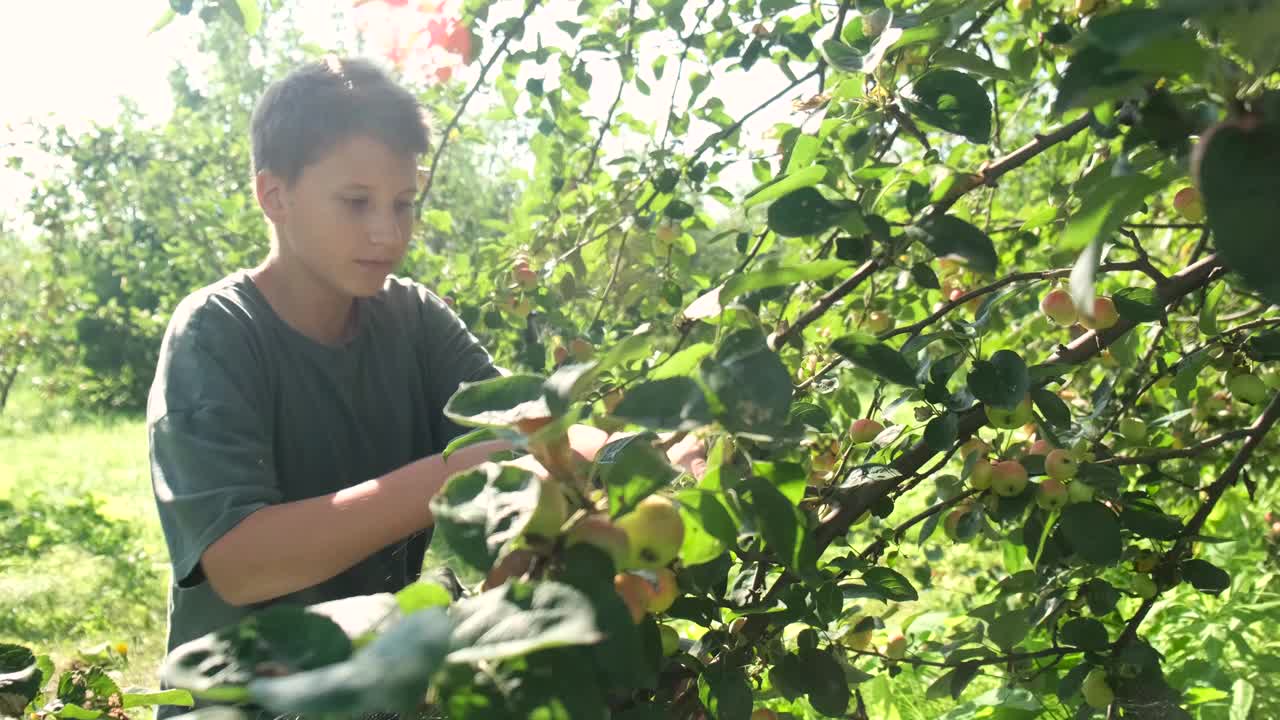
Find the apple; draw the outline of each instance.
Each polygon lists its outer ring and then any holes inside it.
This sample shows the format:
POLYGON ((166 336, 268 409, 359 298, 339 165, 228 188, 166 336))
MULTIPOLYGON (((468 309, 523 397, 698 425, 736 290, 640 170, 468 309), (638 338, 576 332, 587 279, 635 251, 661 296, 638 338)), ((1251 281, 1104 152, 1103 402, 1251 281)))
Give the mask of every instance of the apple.
POLYGON ((1260 376, 1264 383, 1270 388, 1274 390, 1280 390, 1280 367, 1269 367, 1260 371, 1260 376))
POLYGON ((1114 692, 1108 683, 1105 671, 1100 668, 1095 668, 1089 672, 1082 684, 1081 691, 1086 703, 1093 708, 1100 709, 1108 707, 1115 699, 1114 692))
POLYGON ((774 710, 766 708, 761 708, 753 711, 750 716, 750 720, 778 720, 779 716, 774 710))
POLYGON ((664 222, 660 224, 656 232, 656 238, 659 244, 664 248, 670 246, 682 233, 674 224, 664 222))
POLYGON ((1054 448, 1052 444, 1047 440, 1043 439, 1038 439, 1029 447, 1026 454, 1032 456, 1036 455, 1047 456, 1054 448))
POLYGON ((502 558, 491 568, 482 584, 482 591, 487 591, 504 583, 512 577, 520 577, 529 571, 536 556, 534 552, 528 549, 517 549, 509 553, 502 558))
POLYGON ((1099 0, 1075 0, 1074 6, 1075 14, 1078 16, 1084 16, 1093 12, 1097 7, 1099 0))
POLYGON ((678 633, 673 627, 664 624, 659 626, 660 639, 663 655, 668 657, 676 654, 679 650, 679 637, 678 633))
POLYGON ((1158 589, 1154 580, 1149 575, 1143 574, 1134 577, 1132 584, 1133 591, 1140 597, 1144 599, 1150 599, 1155 597, 1158 593, 1158 589))
POLYGON ((975 462, 968 479, 971 486, 976 490, 984 491, 991 488, 994 465, 986 459, 980 459, 975 462))
POLYGON ((634 622, 639 623, 644 617, 646 613, 646 608, 653 594, 652 585, 641 577, 627 573, 618 573, 614 579, 615 590, 625 603, 634 622))
POLYGON ((1066 505, 1069 498, 1067 488, 1060 480, 1050 477, 1040 483, 1037 496, 1037 504, 1042 508, 1051 512, 1059 510, 1066 505))
POLYGON ((904 635, 899 632, 890 635, 886 643, 884 654, 890 659, 897 660, 904 657, 907 645, 907 640, 904 635))
POLYGON ((538 279, 537 273, 530 267, 526 259, 520 258, 516 262, 512 270, 512 277, 519 287, 525 290, 531 290, 537 285, 538 279))
POLYGON ((614 388, 607 393, 603 398, 603 403, 607 413, 612 414, 616 408, 624 398, 624 391, 620 388, 614 388))
POLYGON ((1270 530, 1270 534, 1271 538, 1276 539, 1280 539, 1280 520, 1272 523, 1270 530))
POLYGON ((817 449, 810 466, 815 472, 824 473, 832 471, 838 462, 840 457, 840 451, 838 443, 834 440, 817 449))
POLYGON ((996 494, 1006 497, 1012 497, 1021 494, 1028 483, 1028 474, 1023 465, 1017 461, 1007 460, 995 464, 992 470, 992 488, 996 494))
POLYGON ((873 440, 884 430, 884 426, 879 422, 875 420, 867 418, 861 418, 853 422, 850 429, 850 438, 854 444, 861 444, 869 442, 873 440))
POLYGON ((962 462, 966 461, 969 454, 973 452, 979 452, 981 457, 985 457, 991 450, 990 446, 979 438, 975 437, 967 441, 960 447, 959 452, 960 458, 962 462))
POLYGON ((1027 12, 1031 10, 1033 0, 1015 0, 1014 5, 1015 9, 1019 12, 1027 12))
POLYGON ((678 596, 679 592, 676 574, 670 568, 660 568, 655 573, 654 594, 647 608, 648 612, 656 614, 664 612, 671 607, 678 596))
POLYGON ((585 362, 591 359, 594 352, 594 346, 588 341, 581 337, 572 339, 569 348, 570 352, 578 362, 585 362))
POLYGON ((962 538, 959 535, 958 527, 963 518, 969 511, 969 506, 961 506, 952 510, 945 518, 943 523, 945 535, 952 540, 958 542, 962 542, 962 538))
POLYGON ((523 530, 523 534, 549 540, 559 535, 561 527, 569 515, 569 504, 557 481, 545 478, 539 480, 539 493, 537 503, 523 530))
POLYGON ((1078 314, 1070 294, 1067 290, 1059 288, 1051 291, 1042 298, 1040 305, 1041 310, 1053 323, 1064 327, 1072 325, 1076 322, 1078 314))
POLYGON ((858 628, 863 622, 864 618, 860 618, 854 624, 854 631, 846 635, 844 639, 845 646, 851 649, 861 651, 866 651, 870 646, 874 624, 870 622, 866 623, 865 629, 858 630, 858 628))
POLYGON ((892 11, 885 7, 881 7, 862 15, 862 24, 863 34, 868 37, 875 37, 880 35, 888 25, 892 17, 892 11))
POLYGON ((626 533, 631 549, 630 566, 639 568, 655 569, 668 565, 678 554, 684 538, 684 526, 678 510, 672 501, 660 495, 650 495, 641 501, 634 510, 617 519, 617 525, 626 533))
POLYGON ((1193 187, 1184 187, 1175 194, 1173 201, 1174 209, 1185 219, 1194 223, 1199 223, 1204 220, 1205 214, 1202 198, 1199 191, 1193 187))
POLYGON ((1153 551, 1149 550, 1142 550, 1136 557, 1133 564, 1135 571, 1139 573, 1149 573, 1153 572, 1159 562, 1159 555, 1153 551))
POLYGON ((1088 502, 1092 500, 1094 496, 1094 491, 1092 487, 1083 481, 1078 480, 1068 484, 1068 494, 1069 502, 1074 503, 1088 502))
POLYGON ((1119 430, 1122 436, 1131 443, 1139 444, 1145 441, 1147 436, 1147 427, 1145 422, 1137 418, 1128 417, 1121 420, 1119 424, 1119 430))
POLYGON ((873 311, 867 317, 867 328, 873 333, 878 334, 890 330, 894 325, 894 320, 892 316, 887 313, 880 311, 873 311))
POLYGON ((1080 315, 1079 322, 1085 329, 1096 330, 1106 330, 1116 325, 1119 320, 1119 314, 1111 298, 1107 297, 1099 297, 1094 300, 1092 316, 1080 315))
POLYGON ((1075 476, 1078 470, 1078 463, 1069 451, 1062 449, 1054 449, 1048 453, 1045 459, 1045 469, 1050 478, 1060 481, 1069 480, 1075 476))
POLYGON ((565 546, 571 547, 579 543, 590 544, 606 552, 611 558, 616 569, 626 567, 631 556, 629 539, 625 531, 602 514, 584 517, 566 533, 565 546))
POLYGON ((569 351, 564 345, 556 345, 553 351, 553 355, 556 365, 562 365, 569 359, 569 351))
POLYGON ((1034 417, 1030 395, 1028 393, 1015 408, 1011 410, 988 405, 984 407, 987 419, 992 426, 1003 429, 1013 429, 1029 423, 1034 417))
POLYGON ((1230 375, 1227 382, 1227 387, 1232 397, 1248 404, 1260 404, 1267 401, 1269 394, 1267 386, 1256 374, 1240 372, 1230 375))

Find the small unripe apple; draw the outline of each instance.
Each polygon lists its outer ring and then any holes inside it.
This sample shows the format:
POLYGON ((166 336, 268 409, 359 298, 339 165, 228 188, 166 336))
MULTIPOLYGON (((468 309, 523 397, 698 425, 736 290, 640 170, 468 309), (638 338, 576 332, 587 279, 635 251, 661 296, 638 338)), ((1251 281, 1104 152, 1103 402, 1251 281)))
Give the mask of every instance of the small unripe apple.
POLYGON ((1047 456, 1055 447, 1047 440, 1042 438, 1035 441, 1028 449, 1026 454, 1030 456, 1040 455, 1043 456, 1047 456))
POLYGON ((664 612, 671 607, 678 595, 679 591, 675 572, 668 568, 659 568, 655 573, 656 580, 654 594, 647 608, 648 612, 656 614, 664 612))
POLYGON ((518 260, 512 270, 512 276, 515 282, 524 290, 531 290, 537 285, 538 279, 537 273, 530 267, 527 261, 523 260, 518 260))
POLYGON ((1121 420, 1119 424, 1119 430, 1122 436, 1131 443, 1139 444, 1145 441, 1147 437, 1147 427, 1145 422, 1137 418, 1128 417, 1121 420))
POLYGON ((1260 404, 1266 401, 1269 395, 1267 387, 1263 380, 1251 373, 1238 373, 1230 375, 1226 385, 1232 397, 1248 404, 1260 404))
POLYGON ((1040 483, 1037 498, 1037 504, 1042 508, 1051 512, 1059 510, 1068 503, 1068 492, 1066 486, 1059 480, 1050 477, 1040 483))
POLYGON ((569 359, 569 350, 562 345, 557 345, 553 351, 553 355, 556 365, 562 365, 569 359))
POLYGON ((1087 329, 1094 330, 1106 330, 1116 325, 1119 320, 1119 314, 1111 298, 1107 297, 1099 297, 1094 299, 1092 317, 1081 314, 1078 322, 1087 329))
POLYGON ((510 578, 523 576, 531 567, 536 554, 532 551, 527 549, 516 549, 506 555, 491 568, 482 584, 481 591, 486 591, 503 584, 510 578))
POLYGON ((627 573, 618 573, 614 579, 615 590, 625 603, 634 622, 639 623, 645 616, 647 607, 653 593, 652 585, 641 577, 627 573))
POLYGON ((1008 460, 995 464, 992 470, 992 489, 999 495, 1006 497, 1012 497, 1021 494, 1028 483, 1028 475, 1024 466, 1016 461, 1008 460))
POLYGON ((613 561, 615 568, 624 568, 629 563, 631 554, 629 540, 626 532, 604 515, 591 515, 580 520, 566 533, 565 546, 571 547, 579 543, 590 544, 606 552, 613 561))
POLYGON ((884 429, 883 425, 878 421, 868 418, 861 418, 853 422, 850 429, 850 439, 855 444, 861 444, 869 442, 875 439, 884 429))
POLYGON ((991 488, 994 465, 986 459, 978 459, 974 464, 968 479, 969 483, 975 490, 984 491, 991 488))
POLYGON ((1154 580, 1148 575, 1143 574, 1135 576, 1132 583, 1132 589, 1138 596, 1144 599, 1150 599, 1155 597, 1158 592, 1158 588, 1154 580))
POLYGON ((656 238, 660 245, 664 247, 671 245, 682 233, 675 225, 668 223, 663 223, 659 225, 656 234, 656 238))
POLYGON ((855 630, 844 637, 843 643, 848 648, 860 651, 864 651, 869 648, 872 638, 872 628, 869 623, 867 628, 860 631, 856 630, 857 625, 862 621, 860 619, 854 623, 855 630))
POLYGON ((1034 417, 1030 395, 1027 395, 1013 410, 988 405, 984 406, 986 417, 992 426, 1003 429, 1013 429, 1029 423, 1034 417))
POLYGON ((1093 487, 1084 482, 1078 480, 1068 484, 1068 494, 1069 502, 1074 503, 1088 502, 1092 500, 1094 496, 1094 492, 1093 487))
POLYGON ((1280 367, 1271 366, 1261 370, 1259 374, 1264 383, 1270 388, 1274 390, 1280 390, 1280 367))
POLYGON ((907 639, 900 633, 893 633, 888 639, 885 648, 885 656, 891 659, 897 660, 904 657, 907 645, 907 639))
POLYGON ((1202 198, 1199 191, 1193 187, 1184 187, 1176 193, 1173 200, 1173 205, 1178 214, 1190 222, 1199 223, 1204 220, 1205 214, 1202 198))
POLYGON ((1050 478, 1060 481, 1069 480, 1075 476, 1078 470, 1078 463, 1069 451, 1062 449, 1054 449, 1048 453, 1045 459, 1045 469, 1050 478))
POLYGON ((569 508, 567 499, 561 490, 558 481, 545 478, 539 480, 539 494, 537 503, 523 530, 523 534, 549 540, 558 536, 562 525, 568 517, 569 508))
POLYGON ((1108 683, 1105 671, 1100 668, 1095 668, 1088 673, 1081 687, 1081 691, 1086 703, 1095 709, 1102 709, 1108 707, 1115 699, 1114 692, 1108 683))
POLYGON ((678 633, 673 627, 664 624, 659 626, 660 639, 663 655, 668 657, 676 654, 679 650, 679 637, 678 633))
POLYGON ((867 328, 873 333, 878 334, 892 329, 894 325, 894 320, 892 316, 887 313, 880 311, 873 311, 867 317, 867 328))
POLYGON ((959 525, 963 518, 969 511, 968 507, 962 506, 956 508, 949 512, 943 522, 944 530, 947 537, 956 542, 961 542, 962 540, 959 534, 959 525))
POLYGON ((678 554, 684 538, 684 525, 678 510, 672 501, 660 495, 650 495, 640 502, 635 509, 619 518, 616 524, 626 532, 631 550, 631 567, 655 569, 668 565, 678 554))
POLYGON ((1041 310, 1051 321, 1060 326, 1070 326, 1076 322, 1078 314, 1073 301, 1069 292, 1061 288, 1050 291, 1042 299, 1040 305, 1041 310))
POLYGON ((594 352, 594 346, 588 341, 581 337, 573 339, 570 343, 569 349, 571 353, 578 362, 585 362, 591 359, 594 352))
POLYGON ((750 717, 750 720, 778 720, 779 716, 773 709, 761 708, 753 711, 750 717))
POLYGON ((1018 12, 1028 12, 1032 7, 1033 0, 1015 0, 1014 7, 1018 12))
POLYGON ((973 452, 978 452, 980 457, 985 457, 991 450, 990 446, 979 438, 974 437, 964 443, 959 450, 959 455, 962 462, 966 461, 969 454, 973 452))
POLYGON ((1155 569, 1159 562, 1159 555, 1151 550, 1143 550, 1136 557, 1133 564, 1134 570, 1139 573, 1151 573, 1155 569))

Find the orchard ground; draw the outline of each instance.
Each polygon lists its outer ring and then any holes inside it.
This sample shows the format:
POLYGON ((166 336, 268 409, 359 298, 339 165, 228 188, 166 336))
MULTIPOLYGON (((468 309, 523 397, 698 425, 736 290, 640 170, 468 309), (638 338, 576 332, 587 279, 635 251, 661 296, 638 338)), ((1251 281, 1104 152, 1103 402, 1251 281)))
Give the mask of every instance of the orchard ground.
MULTIPOLYGON (((145 426, 140 416, 87 415, 41 399, 22 381, 0 423, 0 508, 16 512, 0 514, 0 543, 7 549, 0 564, 5 580, 0 587, 0 641, 27 644, 48 653, 61 671, 88 650, 125 643, 128 662, 108 662, 121 687, 156 688, 158 667, 163 658, 167 561, 147 474, 145 426)), ((1206 548, 1206 557, 1231 573, 1234 589, 1220 598, 1207 597, 1184 584, 1161 598, 1151 615, 1155 642, 1166 651, 1173 686, 1187 688, 1199 718, 1233 720, 1276 717, 1280 710, 1280 644, 1268 630, 1280 621, 1280 552, 1268 539, 1260 508, 1280 508, 1280 484, 1263 482, 1268 489, 1252 505, 1241 490, 1230 492, 1211 517, 1206 535, 1234 540, 1206 548), (1244 694, 1252 695, 1252 711, 1243 716, 1232 710, 1244 694)), ((914 542, 920 526, 910 529, 897 557, 887 559, 920 589, 920 600, 908 603, 846 601, 846 611, 883 617, 886 626, 874 631, 870 650, 883 652, 890 636, 902 630, 909 641, 942 631, 987 602, 984 598, 1000 581, 1029 566, 1020 546, 980 539, 961 545, 946 544, 940 526, 925 547, 914 542)), ((860 686, 873 717, 908 720, 947 717, 951 699, 930 699, 929 686, 945 670, 907 666, 894 678, 882 673, 860 686)), ((427 565, 450 564, 470 588, 478 583, 439 541, 429 551, 427 565)), ((874 517, 850 534, 851 547, 865 546, 882 521, 874 517)), ((1069 717, 1051 697, 1031 699, 1051 710, 1045 717, 1069 717)), ((976 679, 974 688, 994 691, 1000 684, 994 676, 976 679)), ((898 517, 924 509, 928 497, 922 495, 898 517)), ((675 621, 682 634, 696 631, 696 625, 675 621)), ((971 689, 967 697, 985 697, 971 689)))

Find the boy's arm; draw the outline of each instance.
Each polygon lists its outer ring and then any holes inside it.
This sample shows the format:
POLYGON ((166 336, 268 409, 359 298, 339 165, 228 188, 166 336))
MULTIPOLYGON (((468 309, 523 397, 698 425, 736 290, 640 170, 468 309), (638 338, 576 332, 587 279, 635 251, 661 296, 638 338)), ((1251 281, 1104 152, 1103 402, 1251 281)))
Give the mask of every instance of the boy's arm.
MULTIPOLYGON (((451 454, 447 462, 439 453, 414 462, 382 476, 329 495, 267 506, 255 511, 209 546, 200 557, 205 576, 219 597, 231 605, 246 605, 276 598, 311 587, 339 574, 380 549, 430 526, 433 521, 427 505, 450 476, 485 462, 494 453, 510 449, 508 442, 492 441, 465 447, 451 454)), ((579 425, 569 429, 570 446, 589 462, 604 444, 608 434, 598 429, 579 425)), ((519 464, 534 470, 539 469, 529 456, 519 464)))

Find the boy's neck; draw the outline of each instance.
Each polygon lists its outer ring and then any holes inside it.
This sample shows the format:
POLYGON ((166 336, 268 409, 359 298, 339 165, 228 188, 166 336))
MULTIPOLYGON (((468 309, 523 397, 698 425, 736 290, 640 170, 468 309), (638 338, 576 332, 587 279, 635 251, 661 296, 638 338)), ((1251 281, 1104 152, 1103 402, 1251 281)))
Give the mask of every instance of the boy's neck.
POLYGON ((263 263, 249 271, 249 277, 271 305, 276 314, 297 331, 321 344, 335 346, 343 344, 351 338, 356 327, 356 304, 352 297, 338 293, 320 283, 303 268, 291 267, 273 252, 263 263))

